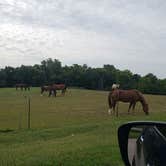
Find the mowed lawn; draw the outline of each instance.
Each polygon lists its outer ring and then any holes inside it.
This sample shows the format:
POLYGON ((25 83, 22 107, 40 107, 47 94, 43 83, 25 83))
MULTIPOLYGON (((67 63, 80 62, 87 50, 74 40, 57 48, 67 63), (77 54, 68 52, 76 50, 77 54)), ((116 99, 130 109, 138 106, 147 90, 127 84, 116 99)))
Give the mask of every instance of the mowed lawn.
POLYGON ((0 89, 0 166, 71 166, 123 166, 118 146, 117 137, 117 130, 120 125, 127 121, 144 120, 166 121, 166 96, 145 95, 146 98, 149 104, 149 109, 150 115, 145 117, 140 104, 137 104, 135 111, 129 115, 127 114, 128 104, 119 103, 119 117, 108 115, 108 105, 107 100, 108 92, 102 91, 83 90, 75 89, 68 89, 68 90, 65 96, 61 96, 59 91, 56 98, 52 97, 48 99, 47 94, 41 97, 40 94, 40 88, 32 88, 30 92, 17 91, 13 88, 0 89), (27 98, 29 95, 31 99, 31 129, 27 129, 27 119, 28 105, 27 98))

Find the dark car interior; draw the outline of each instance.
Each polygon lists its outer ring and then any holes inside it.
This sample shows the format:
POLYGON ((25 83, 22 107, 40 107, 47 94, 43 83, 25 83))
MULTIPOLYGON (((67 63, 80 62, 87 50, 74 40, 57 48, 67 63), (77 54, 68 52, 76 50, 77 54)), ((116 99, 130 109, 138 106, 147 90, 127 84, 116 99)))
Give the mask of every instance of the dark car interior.
POLYGON ((164 122, 132 122, 124 124, 118 128, 118 135, 119 145, 121 153, 122 158, 126 166, 165 166, 166 164, 166 160, 165 156, 166 152, 166 123, 164 122))

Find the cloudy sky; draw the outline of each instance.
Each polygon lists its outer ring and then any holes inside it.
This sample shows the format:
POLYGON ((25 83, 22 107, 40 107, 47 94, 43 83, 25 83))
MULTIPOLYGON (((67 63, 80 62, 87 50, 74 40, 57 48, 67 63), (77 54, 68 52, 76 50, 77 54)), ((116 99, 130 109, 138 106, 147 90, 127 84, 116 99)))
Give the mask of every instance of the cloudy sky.
POLYGON ((38 63, 44 59, 49 58, 55 58, 60 60, 63 65, 71 65, 75 63, 82 64, 87 64, 94 67, 100 67, 104 64, 111 64, 120 69, 128 69, 135 73, 143 75, 152 72, 160 78, 166 78, 166 0, 79 0, 0 0, 0 68, 1 68, 7 65, 13 66, 28 65, 38 63))

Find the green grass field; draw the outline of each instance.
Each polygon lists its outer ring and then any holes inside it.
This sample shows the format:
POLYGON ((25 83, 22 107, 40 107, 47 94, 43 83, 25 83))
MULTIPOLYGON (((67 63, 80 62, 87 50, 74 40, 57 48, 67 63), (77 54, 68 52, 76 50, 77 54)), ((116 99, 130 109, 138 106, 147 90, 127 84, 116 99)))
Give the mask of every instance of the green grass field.
POLYGON ((149 104, 150 112, 150 116, 145 116, 143 112, 140 104, 137 104, 134 114, 127 115, 128 104, 119 103, 119 117, 112 116, 108 115, 108 105, 107 100, 108 92, 73 89, 69 89, 64 97, 61 96, 59 91, 57 97, 48 98, 46 94, 42 97, 40 95, 40 88, 34 88, 29 92, 25 92, 17 91, 13 88, 9 88, 7 89, 0 89, 0 166, 70 166, 123 166, 118 146, 117 137, 117 129, 123 122, 138 120, 145 120, 166 121, 166 96, 162 96, 146 95, 146 98, 149 104), (27 117, 28 105, 26 96, 31 96, 31 129, 27 130, 27 117))

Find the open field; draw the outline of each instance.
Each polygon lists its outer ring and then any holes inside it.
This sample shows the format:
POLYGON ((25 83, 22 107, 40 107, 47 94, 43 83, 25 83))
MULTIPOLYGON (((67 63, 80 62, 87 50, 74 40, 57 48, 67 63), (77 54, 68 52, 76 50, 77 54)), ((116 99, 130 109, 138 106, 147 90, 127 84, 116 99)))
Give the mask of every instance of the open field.
POLYGON ((136 120, 153 120, 160 121, 158 120, 166 121, 166 96, 162 96, 146 95, 146 98, 149 104, 150 112, 150 116, 145 116, 143 112, 140 104, 137 104, 134 114, 127 115, 128 104, 124 104, 120 103, 119 108, 119 118, 108 115, 108 107, 107 98, 108 92, 73 89, 69 89, 66 96, 62 97, 59 92, 57 98, 53 97, 49 98, 45 95, 41 97, 39 88, 34 88, 29 92, 25 92, 17 91, 13 88, 7 88, 5 89, 0 89, 0 166, 15 166, 19 165, 30 166, 78 166, 123 166, 120 155, 117 140, 117 128, 124 122, 136 120), (26 96, 31 96, 31 129, 27 130, 27 115, 28 105, 26 96))

